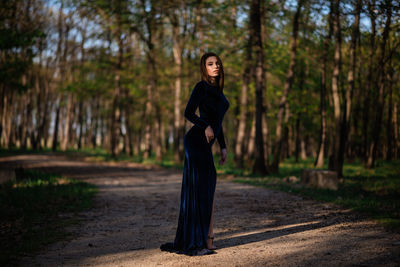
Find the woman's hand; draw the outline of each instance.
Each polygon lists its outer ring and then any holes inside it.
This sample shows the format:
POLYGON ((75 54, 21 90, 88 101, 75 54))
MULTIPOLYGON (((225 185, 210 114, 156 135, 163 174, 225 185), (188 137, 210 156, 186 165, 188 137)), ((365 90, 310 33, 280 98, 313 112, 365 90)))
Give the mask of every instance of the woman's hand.
POLYGON ((219 162, 220 165, 222 165, 226 162, 227 156, 227 150, 228 149, 224 148, 221 150, 221 158, 219 162))
POLYGON ((214 137, 214 133, 212 128, 210 127, 212 126, 208 126, 205 130, 205 135, 208 143, 210 143, 210 142, 214 137))

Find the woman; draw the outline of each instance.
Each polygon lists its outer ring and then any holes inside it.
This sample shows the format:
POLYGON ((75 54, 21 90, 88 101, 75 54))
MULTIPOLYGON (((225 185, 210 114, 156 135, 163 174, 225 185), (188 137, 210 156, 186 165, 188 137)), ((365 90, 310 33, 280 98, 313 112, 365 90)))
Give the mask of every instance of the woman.
POLYGON ((184 141, 185 156, 180 203, 180 210, 175 240, 171 243, 166 243, 160 246, 161 250, 192 255, 201 255, 212 254, 216 248, 213 244, 213 223, 214 197, 216 182, 216 174, 211 147, 217 138, 221 151, 220 165, 225 164, 227 153, 222 126, 223 117, 229 106, 228 102, 223 93, 224 81, 224 74, 222 62, 215 53, 210 52, 203 55, 200 62, 201 81, 196 84, 191 94, 185 110, 185 117, 195 125, 185 134, 184 141), (198 106, 201 116, 194 114, 198 106))

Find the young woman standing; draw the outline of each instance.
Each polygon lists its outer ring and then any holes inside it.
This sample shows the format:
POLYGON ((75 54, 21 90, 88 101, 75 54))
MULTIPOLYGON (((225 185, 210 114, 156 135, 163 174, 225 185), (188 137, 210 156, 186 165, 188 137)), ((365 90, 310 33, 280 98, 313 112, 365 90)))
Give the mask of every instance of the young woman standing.
POLYGON ((227 153, 222 124, 224 116, 229 107, 229 103, 223 94, 224 80, 224 73, 221 59, 214 53, 210 52, 203 55, 200 62, 201 81, 196 84, 191 94, 185 110, 185 117, 195 125, 185 134, 184 141, 185 158, 181 191, 179 219, 174 243, 166 243, 160 246, 161 250, 192 255, 201 255, 212 254, 216 248, 213 244, 213 224, 214 196, 216 184, 216 174, 211 147, 217 138, 221 151, 220 165, 225 164, 227 153), (200 116, 195 115, 196 108, 199 108, 200 116))

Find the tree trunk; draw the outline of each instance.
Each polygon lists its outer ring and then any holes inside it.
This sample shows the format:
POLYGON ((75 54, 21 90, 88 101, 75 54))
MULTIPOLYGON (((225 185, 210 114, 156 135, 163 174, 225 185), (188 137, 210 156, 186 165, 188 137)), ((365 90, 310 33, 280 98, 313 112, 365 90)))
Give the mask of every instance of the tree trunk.
POLYGON ((362 118, 362 112, 361 107, 365 97, 365 86, 363 82, 363 71, 362 66, 361 45, 360 39, 359 37, 357 43, 358 47, 358 51, 360 51, 360 55, 357 59, 357 82, 358 86, 356 86, 354 94, 360 96, 354 100, 356 100, 354 110, 352 113, 353 120, 352 118, 353 128, 352 126, 351 130, 348 142, 349 142, 349 147, 352 151, 352 153, 348 155, 350 156, 352 161, 356 157, 363 158, 362 151, 362 146, 359 141, 355 142, 355 140, 362 140, 362 136, 359 136, 364 134, 359 131, 361 122, 363 121, 358 118, 362 118))
POLYGON ((54 129, 52 145, 52 151, 56 151, 57 150, 58 142, 59 129, 60 113, 60 108, 62 100, 62 97, 60 93, 57 98, 56 105, 56 113, 54 125, 54 129))
POLYGON ((273 161, 271 165, 271 172, 279 172, 279 165, 282 147, 283 136, 283 132, 284 124, 283 126, 284 115, 288 94, 292 86, 294 78, 295 67, 296 63, 297 47, 297 40, 300 14, 304 0, 298 0, 297 9, 293 19, 292 28, 292 37, 289 44, 291 52, 290 53, 290 61, 289 68, 287 73, 283 91, 279 106, 279 110, 278 111, 276 129, 274 147, 273 157, 273 161))
POLYGON ((91 139, 92 147, 95 148, 97 147, 97 136, 99 128, 99 120, 101 120, 100 111, 100 100, 98 96, 96 96, 95 99, 95 107, 92 117, 91 123, 94 124, 93 130, 92 132, 91 139))
MULTIPOLYGON (((85 50, 84 46, 86 41, 86 30, 87 24, 82 27, 80 31, 81 35, 80 49, 81 53, 80 68, 81 68, 80 75, 80 80, 83 82, 85 78, 84 75, 84 70, 83 70, 85 59, 85 50)), ((79 102, 78 121, 79 126, 80 130, 79 131, 78 146, 78 150, 80 150, 82 146, 83 131, 84 121, 84 114, 85 104, 83 103, 83 99, 80 98, 79 102)), ((79 89, 82 90, 82 88, 79 89)))
MULTIPOLYGON (((123 49, 124 43, 122 38, 121 21, 121 13, 117 11, 116 18, 116 35, 118 46, 118 52, 116 66, 114 82, 113 103, 112 107, 111 128, 111 152, 113 157, 117 157, 119 154, 119 146, 121 123, 121 77, 123 57, 123 49)), ((117 1, 116 6, 117 10, 121 11, 121 1, 117 1)))
POLYGON ((397 118, 398 110, 398 103, 396 102, 394 103, 393 112, 393 118, 394 136, 394 158, 397 159, 398 159, 399 151, 399 140, 400 140, 399 136, 399 132, 398 117, 397 118))
POLYGON ((392 137, 394 136, 393 129, 393 89, 392 91, 393 81, 394 70, 391 64, 391 57, 389 62, 388 81, 388 87, 389 93, 388 91, 389 99, 388 109, 387 128, 387 146, 386 157, 386 161, 391 161, 393 158, 393 154, 394 148, 397 146, 393 146, 396 141, 397 140, 392 137))
POLYGON ((255 76, 256 98, 256 109, 255 124, 256 130, 255 143, 256 141, 255 161, 252 170, 253 173, 258 173, 263 175, 268 173, 265 165, 264 152, 264 146, 262 128, 262 116, 264 115, 263 98, 263 93, 265 89, 265 82, 264 59, 264 52, 261 33, 261 21, 262 13, 264 12, 260 3, 260 0, 252 0, 250 11, 250 22, 251 28, 250 33, 254 41, 255 63, 255 70, 254 72, 255 76))
POLYGON ((285 158, 289 157, 289 137, 290 139, 289 132, 289 128, 288 124, 290 116, 290 111, 289 104, 286 100, 284 115, 285 114, 283 126, 284 130, 283 128, 282 144, 282 148, 279 161, 283 161, 285 158))
POLYGON ((269 166, 269 145, 270 145, 268 141, 269 139, 269 135, 268 124, 266 116, 262 116, 262 129, 264 148, 264 154, 265 166, 269 166))
POLYGON ((79 151, 82 147, 83 129, 84 120, 83 119, 83 113, 84 105, 83 100, 79 100, 78 109, 78 123, 79 131, 78 142, 77 147, 79 151))
POLYGON ((298 113, 295 126, 295 161, 297 164, 300 151, 300 113, 298 113))
MULTIPOLYGON (((133 137, 131 121, 132 121, 131 117, 133 112, 132 111, 131 106, 131 102, 130 102, 126 104, 124 108, 125 110, 125 115, 126 135, 126 140, 127 150, 127 154, 131 156, 133 155, 133 143, 132 137, 133 137)), ((130 98, 128 90, 125 90, 126 95, 126 99, 128 99, 130 98)))
MULTIPOLYGON (((61 150, 66 150, 69 144, 70 136, 72 125, 72 112, 74 104, 74 99, 71 93, 68 94, 67 104, 67 108, 65 116, 63 139, 61 142, 61 150)), ((63 40, 64 44, 64 48, 60 64, 61 64, 60 76, 60 82, 61 86, 64 86, 64 82, 65 82, 67 77, 65 77, 67 72, 66 63, 67 65, 68 43, 69 45, 68 38, 70 28, 68 24, 66 24, 64 34, 61 27, 60 34, 64 35, 63 40)))
POLYGON ((144 129, 145 127, 144 134, 144 147, 143 158, 146 159, 149 157, 152 149, 151 144, 151 127, 153 119, 152 118, 152 101, 153 103, 152 97, 151 86, 147 84, 146 88, 147 94, 147 98, 145 106, 145 110, 144 114, 145 120, 145 124, 144 129))
POLYGON ((43 141, 43 146, 46 147, 47 145, 48 127, 47 127, 49 119, 49 110, 50 110, 49 106, 51 101, 50 100, 50 95, 48 83, 50 82, 45 80, 45 79, 49 79, 51 78, 46 75, 45 74, 43 78, 42 76, 43 81, 43 85, 44 95, 42 101, 44 106, 43 108, 43 112, 41 117, 40 134, 41 138, 43 141))
POLYGON ((363 127, 362 133, 363 131, 362 140, 363 145, 362 148, 362 152, 364 156, 364 160, 366 163, 368 156, 368 139, 369 133, 370 111, 370 107, 372 87, 374 78, 373 79, 374 73, 374 56, 376 52, 375 49, 376 43, 375 45, 376 29, 376 16, 375 12, 376 6, 376 2, 377 1, 373 0, 368 2, 368 12, 371 22, 371 30, 370 43, 369 54, 368 71, 366 84, 365 93, 363 112, 363 122, 362 129, 363 127))
POLYGON ((373 168, 375 163, 377 148, 378 148, 380 132, 381 132, 383 110, 385 94, 385 70, 386 44, 389 34, 391 24, 392 8, 391 4, 391 0, 385 0, 386 20, 385 27, 383 32, 382 37, 380 56, 378 67, 378 80, 375 84, 378 89, 378 97, 376 105, 376 111, 374 125, 372 135, 372 141, 369 147, 369 151, 368 158, 366 166, 368 168, 373 168))
POLYGON ((251 125, 250 134, 249 132, 248 138, 247 153, 245 159, 245 161, 249 161, 254 158, 255 150, 255 141, 256 129, 256 125, 255 118, 253 118, 251 125))
MULTIPOLYGON (((63 28, 63 11, 62 13, 63 5, 63 1, 61 1, 61 7, 59 11, 58 22, 58 39, 56 57, 58 61, 58 65, 60 76, 59 84, 62 86, 64 74, 64 67, 65 63, 61 65, 62 59, 62 46, 64 42, 63 37, 64 39, 63 28)), ((62 93, 58 93, 56 104, 56 113, 54 125, 53 139, 52 146, 52 151, 56 151, 58 144, 59 127, 61 106, 63 99, 63 95, 62 93)))
POLYGON ((341 128, 341 115, 340 92, 340 83, 341 61, 341 35, 339 6, 340 4, 340 0, 331 0, 334 1, 333 8, 333 33, 335 37, 335 47, 333 71, 332 82, 332 94, 334 105, 334 112, 335 134, 333 138, 332 148, 332 153, 329 160, 329 170, 337 171, 340 178, 342 176, 340 162, 339 160, 340 154, 341 128))
MULTIPOLYGON (((306 141, 308 138, 306 139, 307 136, 302 136, 300 142, 300 157, 302 160, 306 160, 307 158, 307 148, 306 141)), ((304 128, 305 127, 301 126, 301 130, 304 130, 304 128)))
POLYGON ((331 0, 330 11, 328 19, 329 28, 328 33, 325 37, 323 43, 322 60, 321 81, 320 104, 321 119, 320 138, 320 142, 318 148, 317 156, 315 161, 314 166, 321 168, 323 167, 324 163, 325 152, 325 148, 327 140, 327 130, 326 111, 326 107, 327 75, 327 69, 328 53, 333 29, 332 26, 333 3, 331 0))
POLYGON ((148 122, 154 122, 154 129, 152 139, 154 142, 154 148, 156 156, 156 159, 160 161, 162 157, 162 147, 161 126, 162 120, 161 115, 160 98, 157 86, 158 80, 155 43, 153 39, 157 30, 157 25, 155 24, 156 16, 156 11, 153 3, 149 12, 146 11, 146 7, 144 2, 142 2, 142 8, 146 18, 144 22, 147 29, 147 38, 142 32, 138 31, 140 36, 147 46, 147 66, 149 71, 147 92, 146 113, 146 117, 147 123, 145 127, 146 131, 145 135, 145 144, 146 146, 144 154, 144 158, 147 158, 150 154, 151 150, 150 137, 152 131, 148 122), (152 104, 154 107, 154 121, 152 118, 152 104))
POLYGON ((350 48, 350 67, 348 73, 348 86, 344 95, 344 109, 342 121, 341 137, 340 148, 339 160, 340 166, 340 175, 342 172, 344 161, 345 154, 348 144, 348 139, 350 128, 350 121, 352 110, 352 101, 354 93, 355 83, 355 78, 357 55, 357 41, 359 38, 359 30, 360 14, 362 7, 362 0, 358 0, 355 4, 354 13, 354 22, 352 32, 352 38, 350 48))
POLYGON ((172 37, 173 41, 173 55, 175 63, 175 73, 176 71, 175 85, 174 113, 173 133, 174 137, 174 158, 176 162, 181 162, 181 157, 182 153, 179 151, 180 147, 180 142, 182 138, 181 134, 182 130, 182 118, 181 114, 182 112, 181 105, 182 77, 182 50, 183 52, 182 44, 182 40, 180 37, 180 26, 179 19, 174 9, 169 16, 172 26, 172 31, 173 33, 172 37))
MULTIPOLYGON (((33 146, 33 150, 36 150, 41 149, 41 125, 42 117, 41 119, 42 113, 42 107, 44 103, 42 103, 43 96, 42 91, 42 89, 40 83, 40 73, 38 73, 40 70, 35 74, 35 84, 36 102, 36 108, 37 110, 35 120, 35 129, 33 132, 35 133, 33 137, 34 139, 33 146)), ((39 65, 41 65, 41 60, 39 55, 39 65)))
POLYGON ((252 35, 250 35, 248 41, 247 40, 245 63, 245 68, 242 77, 243 82, 242 83, 240 99, 240 110, 239 121, 237 129, 236 137, 235 152, 234 158, 235 160, 235 164, 237 168, 242 168, 245 154, 245 148, 244 144, 246 128, 248 99, 249 86, 252 74, 251 75, 252 67, 252 46, 252 35))

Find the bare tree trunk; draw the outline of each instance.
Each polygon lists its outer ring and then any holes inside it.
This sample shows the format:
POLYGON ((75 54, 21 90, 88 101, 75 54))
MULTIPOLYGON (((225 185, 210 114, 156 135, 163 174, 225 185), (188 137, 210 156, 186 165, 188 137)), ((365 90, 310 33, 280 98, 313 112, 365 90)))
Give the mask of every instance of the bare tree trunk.
POLYGON ((376 113, 372 135, 372 141, 370 145, 369 150, 368 159, 366 165, 367 168, 373 168, 375 163, 377 148, 378 148, 380 132, 381 132, 383 110, 385 94, 385 70, 386 44, 389 34, 391 23, 392 9, 391 0, 385 0, 386 17, 386 21, 384 30, 382 35, 381 52, 379 61, 378 78, 379 80, 375 83, 378 88, 378 97, 376 107, 376 113))
POLYGON ((43 80, 43 85, 44 95, 42 100, 44 105, 43 110, 41 121, 40 130, 40 134, 41 138, 43 141, 43 146, 45 147, 47 146, 47 142, 46 142, 48 134, 48 129, 46 126, 48 125, 49 117, 49 113, 50 107, 49 109, 50 101, 50 94, 49 90, 48 81, 44 80, 45 79, 49 79, 51 78, 46 76, 48 75, 46 75, 42 78, 43 80))
MULTIPOLYGON (((17 109, 17 105, 13 104, 12 106, 10 103, 9 126, 9 137, 8 144, 9 148, 14 147, 15 145, 16 126, 16 119, 17 109)), ((14 95, 14 99, 17 99, 18 95, 14 95)), ((15 100, 12 102, 14 103, 15 100)))
POLYGON ((240 110, 239 123, 237 129, 234 160, 235 158, 235 164, 237 168, 243 168, 244 153, 245 149, 244 142, 245 136, 247 115, 248 97, 249 86, 252 74, 251 73, 252 69, 251 64, 252 66, 252 48, 251 50, 252 42, 252 35, 250 35, 247 43, 246 50, 245 67, 242 78, 243 80, 241 91, 240 100, 240 110))
MULTIPOLYGON (((100 122, 99 120, 100 126, 99 124, 100 132, 100 140, 101 148, 105 148, 108 147, 107 141, 107 137, 106 134, 107 130, 106 130, 108 125, 107 122, 107 117, 102 114, 99 117, 100 122)), ((106 102, 105 105, 106 106, 107 106, 106 102)))
MULTIPOLYGON (((133 137, 131 121, 132 121, 131 116, 132 118, 131 102, 130 102, 126 104, 124 108, 125 112, 125 118, 126 134, 126 138, 125 142, 127 147, 126 152, 128 155, 132 156, 133 154, 133 142, 132 137, 133 137)), ((126 99, 130 99, 129 92, 130 91, 126 90, 125 89, 126 99)))
POLYGON ((147 121, 145 137, 146 150, 144 153, 144 158, 147 158, 150 154, 150 137, 151 131, 149 123, 152 119, 152 105, 154 105, 154 134, 152 138, 154 141, 154 147, 156 158, 159 162, 162 158, 162 148, 161 125, 162 121, 161 114, 160 99, 159 92, 157 87, 158 79, 156 56, 156 50, 154 38, 157 28, 155 23, 156 17, 156 13, 155 6, 151 4, 151 8, 149 12, 146 11, 146 7, 144 2, 141 2, 143 13, 145 13, 145 23, 147 30, 147 36, 136 27, 136 30, 142 40, 146 43, 148 50, 146 54, 147 58, 148 68, 150 74, 148 77, 149 81, 149 85, 147 88, 147 95, 148 97, 146 105, 146 119, 147 121))
POLYGON ((79 133, 77 147, 79 151, 82 147, 83 129, 83 123, 84 123, 83 119, 84 105, 83 100, 80 99, 78 103, 78 121, 79 133))
POLYGON ((182 73, 182 58, 183 44, 182 40, 180 36, 180 27, 181 29, 178 16, 173 9, 169 15, 172 26, 172 30, 173 34, 172 36, 173 42, 173 55, 175 63, 176 71, 175 88, 174 111, 174 121, 173 126, 174 142, 174 158, 176 162, 180 162, 182 153, 179 151, 180 147, 180 142, 182 138, 181 134, 182 132, 182 119, 181 112, 182 114, 181 104, 182 79, 181 81, 182 73))
MULTIPOLYGON (((63 139, 61 141, 61 150, 66 150, 69 144, 69 143, 72 121, 73 100, 73 97, 71 93, 68 94, 67 104, 67 108, 65 116, 64 127, 63 139)), ((64 48, 60 64, 61 64, 60 77, 60 82, 63 87, 66 78, 65 76, 67 71, 66 65, 67 63, 68 43, 69 45, 68 38, 70 28, 68 24, 66 24, 65 27, 65 32, 61 27, 59 34, 64 35, 63 40, 64 44, 64 48)))
POLYGON ((123 51, 124 43, 122 38, 121 21, 121 1, 117 1, 116 7, 120 12, 116 12, 116 35, 118 46, 118 51, 116 67, 114 82, 113 102, 112 106, 111 127, 111 152, 113 157, 117 157, 119 154, 119 146, 121 123, 121 95, 122 91, 121 86, 121 76, 123 57, 123 51))
POLYGON ((27 133, 28 117, 26 116, 27 112, 27 102, 29 101, 28 98, 28 93, 27 93, 21 97, 21 110, 20 114, 22 114, 21 123, 21 130, 20 135, 21 133, 20 140, 20 145, 21 149, 25 150, 27 147, 27 133))
MULTIPOLYGON (((306 143, 305 139, 306 141, 306 136, 302 136, 300 142, 300 157, 302 160, 306 160, 307 158, 307 148, 306 143)), ((304 130, 304 126, 301 126, 300 128, 303 133, 302 129, 303 130, 304 130)))
POLYGON ((268 139, 269 141, 269 132, 267 119, 265 115, 263 116, 262 117, 262 131, 264 143, 264 155, 265 165, 268 166, 269 166, 269 148, 268 150, 270 143, 269 145, 268 139))
POLYGON ((387 128, 387 143, 386 160, 390 162, 393 158, 394 151, 396 147, 395 145, 396 139, 392 138, 394 137, 393 126, 393 92, 392 88, 393 84, 393 79, 394 71, 391 58, 389 60, 389 69, 387 77, 388 79, 388 87, 389 93, 388 91, 389 99, 388 109, 387 128))
MULTIPOLYGON (((59 64, 62 62, 62 46, 64 42, 63 37, 64 39, 63 28, 63 11, 62 13, 63 5, 63 1, 61 1, 61 7, 59 11, 58 22, 58 41, 57 48, 56 57, 58 61, 58 71, 60 75, 60 78, 59 83, 61 86, 63 82, 65 63, 64 61, 63 64, 59 64)), ((58 93, 56 104, 57 105, 56 109, 56 113, 54 127, 52 150, 52 151, 56 151, 58 144, 59 127, 60 117, 60 112, 61 106, 63 99, 63 95, 62 93, 58 93)))
MULTIPOLYGON (((151 82, 152 86, 152 93, 153 93, 155 97, 154 101, 155 109, 154 108, 155 114, 155 133, 154 137, 156 141, 155 146, 155 152, 156 160, 161 161, 162 157, 162 132, 161 134, 162 129, 161 125, 162 121, 161 115, 160 98, 157 86, 158 74, 157 76, 156 66, 156 62, 152 61, 151 65, 152 67, 152 71, 153 77, 151 82)), ((152 58, 155 59, 155 57, 152 58)))
MULTIPOLYGON (((83 99, 79 99, 79 106, 78 117, 79 131, 78 146, 78 150, 81 149, 82 145, 83 132, 84 116, 84 112, 85 106, 83 102, 83 99)), ((87 24, 82 27, 80 31, 81 35, 80 49, 81 53, 80 67, 81 69, 80 80, 83 81, 84 77, 83 72, 84 74, 83 69, 84 65, 86 52, 84 47, 86 40, 86 30, 87 24)))
POLYGON ((248 136, 248 142, 247 153, 245 159, 245 161, 248 161, 254 157, 255 151, 255 143, 256 127, 256 123, 255 118, 253 118, 251 126, 250 133, 248 136))
POLYGON ((5 96, 3 99, 3 104, 2 121, 3 129, 1 138, 2 144, 3 147, 7 149, 9 148, 9 139, 11 127, 10 126, 11 122, 10 105, 9 100, 11 97, 13 93, 13 91, 9 92, 11 93, 6 92, 5 96))
POLYGON ((68 97, 66 111, 64 124, 64 128, 63 139, 61 143, 61 150, 65 150, 68 148, 69 144, 70 137, 73 112, 73 105, 74 99, 72 94, 70 93, 69 92, 68 97))
POLYGON ((370 107, 372 87, 374 78, 373 79, 374 71, 374 56, 376 52, 375 49, 376 43, 375 45, 376 29, 376 16, 375 12, 376 6, 376 0, 371 0, 373 1, 368 1, 368 11, 371 22, 371 32, 369 54, 368 71, 365 92, 366 93, 364 101, 363 114, 363 130, 362 141, 363 145, 362 148, 362 152, 364 156, 364 160, 366 163, 368 156, 368 143, 370 115, 370 107))
POLYGON ((54 125, 54 129, 52 147, 52 151, 56 151, 57 150, 58 142, 59 129, 60 113, 60 108, 62 100, 62 96, 60 93, 58 97, 57 96, 56 107, 56 113, 54 125))
POLYGON ((3 105, 2 106, 2 116, 1 120, 2 128, 1 143, 2 147, 6 148, 7 150, 9 147, 9 137, 10 125, 9 125, 11 117, 9 117, 9 100, 11 97, 13 93, 13 91, 9 91, 5 89, 4 94, 2 100, 3 105))
POLYGON ((399 151, 399 139, 400 141, 399 134, 399 129, 397 113, 398 113, 398 103, 396 102, 394 103, 393 112, 393 118, 394 136, 394 158, 397 159, 398 159, 399 151))
MULTIPOLYGON (((352 120, 353 126, 349 129, 351 129, 348 142, 349 142, 348 150, 352 150, 352 154, 350 151, 347 152, 348 156, 352 160, 357 157, 362 158, 362 148, 359 141, 355 142, 352 140, 362 140, 360 134, 362 135, 359 130, 360 128, 359 123, 363 121, 358 118, 362 118, 361 105, 362 107, 362 101, 364 101, 365 95, 365 86, 362 79, 363 79, 362 59, 361 52, 360 55, 357 59, 357 82, 358 86, 356 86, 354 94, 361 97, 356 98, 354 110, 352 114, 353 119, 352 120)), ((358 51, 362 52, 360 39, 359 37, 357 43, 358 47, 358 51)))
POLYGON ((255 119, 256 127, 256 148, 255 161, 252 169, 253 173, 266 174, 268 173, 265 165, 264 150, 264 145, 262 129, 262 117, 264 116, 263 97, 263 93, 265 89, 265 81, 264 58, 264 52, 261 33, 261 18, 264 11, 261 5, 260 0, 253 0, 251 4, 250 13, 250 21, 251 29, 250 33, 253 37, 254 43, 255 60, 256 58, 255 70, 256 104, 256 115, 255 119))
MULTIPOLYGON (((242 88, 241 95, 237 94, 236 99, 237 103, 240 103, 240 105, 236 105, 235 109, 233 110, 235 118, 239 118, 238 120, 234 120, 233 125, 236 130, 232 143, 234 148, 234 161, 237 168, 243 168, 243 163, 244 153, 243 144, 245 129, 246 124, 245 123, 246 118, 240 113, 245 111, 247 108, 247 103, 245 103, 246 107, 242 103, 247 101, 247 94, 248 88, 246 88, 246 95, 243 95, 243 86, 248 86, 248 83, 242 84, 242 88), (244 101, 243 97, 246 97, 245 101, 244 101)), ((232 28, 232 33, 229 37, 229 49, 224 49, 225 54, 232 54, 232 56, 239 56, 234 52, 237 48, 237 39, 235 35, 237 27, 236 23, 237 15, 237 7, 234 0, 229 1, 231 8, 231 12, 230 21, 232 28)), ((246 49, 246 51, 249 49, 251 54, 251 42, 249 42, 250 38, 248 38, 246 49)), ((246 56, 245 61, 248 60, 246 56)), ((239 75, 237 75, 238 80, 239 79, 239 75)))
POLYGON ((150 155, 152 149, 151 144, 151 127, 153 119, 152 118, 152 102, 153 102, 152 98, 151 85, 147 85, 146 88, 147 94, 147 98, 145 108, 145 112, 144 114, 145 118, 144 145, 144 151, 143 155, 144 159, 147 159, 150 155))
MULTIPOLYGON (((37 109, 35 121, 35 128, 33 138, 32 146, 33 150, 36 150, 41 149, 41 130, 40 128, 41 124, 42 108, 43 104, 41 100, 43 99, 43 97, 40 82, 40 73, 38 73, 40 70, 35 73, 35 84, 36 102, 36 109, 37 109)), ((39 65, 41 65, 40 55, 39 57, 39 65)))
POLYGON ((297 164, 300 151, 300 115, 301 117, 300 113, 298 113, 295 126, 295 161, 297 164))
POLYGON ((340 139, 340 146, 338 158, 338 167, 337 171, 340 176, 342 175, 343 169, 344 160, 346 149, 348 143, 347 141, 350 127, 350 123, 351 107, 355 84, 355 80, 354 78, 355 74, 356 60, 356 52, 357 42, 359 34, 359 30, 360 14, 362 6, 362 0, 357 0, 354 10, 355 17, 352 32, 352 38, 350 48, 350 67, 348 73, 348 78, 347 80, 348 84, 348 88, 345 88, 346 90, 343 96, 344 101, 343 110, 343 116, 341 120, 340 139))
POLYGON ((304 0, 298 0, 298 3, 296 13, 295 13, 292 25, 292 37, 290 41, 290 50, 291 48, 290 57, 290 62, 288 72, 286 78, 282 95, 279 106, 279 109, 277 117, 276 132, 275 137, 273 157, 273 161, 271 165, 271 172, 279 172, 279 164, 281 153, 282 146, 283 128, 283 123, 284 115, 288 94, 292 86, 294 78, 294 74, 296 61, 297 49, 297 40, 300 14, 304 0))
POLYGON ((46 102, 46 109, 44 114, 43 129, 44 127, 43 137, 44 141, 44 145, 46 148, 50 146, 49 141, 50 135, 50 131, 49 131, 51 123, 51 113, 53 109, 54 103, 54 98, 52 92, 51 94, 52 87, 51 89, 51 85, 53 82, 51 77, 51 73, 49 70, 49 60, 46 65, 46 73, 45 78, 46 76, 45 85, 47 97, 46 102))
POLYGON ((94 124, 93 133, 92 131, 91 139, 92 147, 95 148, 97 147, 97 139, 99 128, 99 120, 101 120, 100 111, 100 100, 98 96, 96 96, 95 99, 95 105, 94 110, 92 115, 92 119, 91 123, 94 124))
POLYGON ((290 111, 289 104, 286 100, 284 115, 285 114, 283 126, 284 130, 283 129, 282 144, 282 148, 279 161, 283 161, 285 158, 289 156, 289 128, 288 124, 290 116, 290 111))
POLYGON ((3 121, 4 109, 4 101, 6 90, 5 85, 0 84, 1 91, 0 106, 0 146, 2 146, 1 140, 2 138, 4 127, 3 121))
POLYGON ((341 61, 341 35, 339 6, 340 4, 340 0, 331 0, 334 1, 333 10, 333 33, 335 37, 335 44, 334 63, 332 81, 332 94, 334 105, 334 110, 335 132, 334 139, 332 145, 333 149, 329 161, 329 170, 337 171, 339 176, 342 175, 340 166, 339 157, 340 149, 341 127, 341 117, 340 92, 340 83, 341 61))
POLYGON ((333 2, 331 1, 330 13, 328 18, 329 30, 327 35, 325 36, 323 44, 322 59, 321 83, 320 104, 321 119, 320 138, 320 142, 318 148, 317 156, 315 161, 314 166, 321 168, 323 167, 324 163, 325 152, 325 148, 327 140, 327 132, 326 109, 326 95, 327 87, 326 89, 327 79, 327 69, 328 53, 330 45, 330 42, 332 34, 332 26, 333 2))

